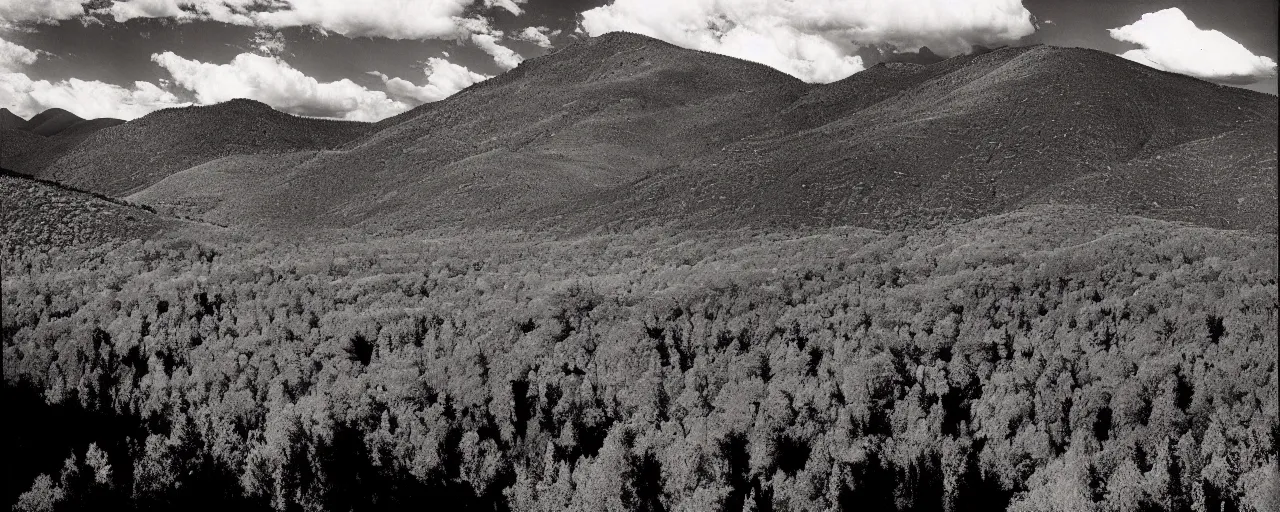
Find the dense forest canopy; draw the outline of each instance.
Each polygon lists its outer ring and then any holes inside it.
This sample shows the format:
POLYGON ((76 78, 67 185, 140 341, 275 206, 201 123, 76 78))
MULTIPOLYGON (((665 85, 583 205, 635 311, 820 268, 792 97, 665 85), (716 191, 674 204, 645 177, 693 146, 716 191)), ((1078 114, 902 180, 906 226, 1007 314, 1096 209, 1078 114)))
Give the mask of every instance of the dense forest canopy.
POLYGON ((480 510, 1105 510, 1278 510, 1278 468, 1276 236, 1226 231, 1067 207, 1035 207, 953 226, 906 233, 814 227, 790 232, 645 230, 564 238, 517 231, 436 231, 386 238, 294 243, 246 239, 121 241, 35 249, 9 242, 2 253, 5 404, 15 412, 5 451, 30 463, 7 466, 5 500, 17 510, 60 510, 117 505, 154 509, 229 507, 268 510, 377 510, 419 508, 427 500, 451 499, 480 510))

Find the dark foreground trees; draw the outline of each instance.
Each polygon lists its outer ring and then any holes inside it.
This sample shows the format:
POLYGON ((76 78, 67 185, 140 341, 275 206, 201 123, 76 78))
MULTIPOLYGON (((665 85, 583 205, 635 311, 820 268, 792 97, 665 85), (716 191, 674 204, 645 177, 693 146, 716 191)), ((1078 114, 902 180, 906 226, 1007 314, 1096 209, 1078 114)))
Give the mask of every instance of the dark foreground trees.
POLYGON ((1275 510, 1277 505, 1276 238, 1124 219, 1093 227, 1070 223, 1067 210, 1048 217, 1007 217, 908 236, 834 229, 788 236, 721 233, 712 238, 674 237, 658 231, 557 240, 507 233, 455 233, 333 244, 139 242, 34 253, 10 250, 3 259, 5 402, 20 433, 6 441, 28 464, 8 464, 5 499, 21 510, 59 510, 116 504, 155 509, 225 507, 289 510, 405 510, 448 499, 482 510, 1149 510, 1275 510))

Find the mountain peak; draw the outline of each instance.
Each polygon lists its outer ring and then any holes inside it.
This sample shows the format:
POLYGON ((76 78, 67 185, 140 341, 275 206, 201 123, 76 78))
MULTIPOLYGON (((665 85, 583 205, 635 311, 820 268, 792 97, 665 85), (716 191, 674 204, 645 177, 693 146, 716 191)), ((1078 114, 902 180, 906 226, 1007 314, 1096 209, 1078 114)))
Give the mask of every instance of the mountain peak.
POLYGON ((637 33, 625 31, 614 31, 595 36, 587 40, 588 43, 597 45, 608 44, 644 44, 653 43, 670 44, 657 38, 637 33))
POLYGON ((275 111, 274 108, 267 104, 257 100, 246 98, 235 98, 230 100, 207 106, 222 109, 241 111, 275 111))

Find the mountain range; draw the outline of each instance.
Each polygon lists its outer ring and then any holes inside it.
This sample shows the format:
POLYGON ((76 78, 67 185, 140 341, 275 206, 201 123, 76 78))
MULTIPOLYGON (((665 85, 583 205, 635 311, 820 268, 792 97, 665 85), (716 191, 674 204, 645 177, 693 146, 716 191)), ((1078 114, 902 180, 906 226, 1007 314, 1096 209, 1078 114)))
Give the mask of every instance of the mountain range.
POLYGON ((294 232, 322 227, 410 229, 439 226, 535 227, 577 230, 669 223, 711 228, 851 225, 882 229, 935 225, 1009 212, 1034 204, 1084 205, 1218 228, 1277 231, 1277 97, 1156 70, 1100 51, 1043 46, 1011 47, 979 52, 926 64, 890 61, 830 84, 808 84, 760 64, 677 47, 645 36, 614 32, 564 47, 444 99, 374 124, 293 117, 251 100, 158 111, 133 121, 81 120, 63 111, 48 111, 28 121, 0 111, 4 142, 0 167, 213 223, 294 232))

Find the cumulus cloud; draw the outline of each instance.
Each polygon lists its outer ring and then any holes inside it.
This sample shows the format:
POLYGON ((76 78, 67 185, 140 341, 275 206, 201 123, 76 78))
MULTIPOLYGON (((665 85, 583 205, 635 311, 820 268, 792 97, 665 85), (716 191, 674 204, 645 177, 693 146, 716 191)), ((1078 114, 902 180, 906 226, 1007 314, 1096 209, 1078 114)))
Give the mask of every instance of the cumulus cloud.
POLYGON ((134 0, 126 2, 116 2, 104 10, 118 22, 123 22, 136 18, 188 18, 195 14, 184 12, 175 0, 134 0))
POLYGON ((806 2, 765 2, 753 0, 615 0, 610 4, 583 12, 580 30, 592 36, 614 31, 628 31, 655 37, 679 46, 728 55, 765 64, 810 82, 831 82, 863 69, 863 63, 855 53, 860 45, 889 45, 908 52, 926 45, 943 56, 962 53, 979 44, 987 45, 1016 40, 1034 32, 1031 15, 1018 0, 922 0, 911 2, 892 0, 813 0, 806 2))
POLYGON ((82 0, 2 0, 0 4, 0 26, 27 22, 46 23, 55 23, 62 20, 66 20, 83 14, 82 0))
MULTIPOLYGON (((409 81, 376 73, 386 85, 387 92, 370 90, 347 79, 331 82, 321 82, 293 68, 276 56, 242 53, 227 64, 214 64, 183 58, 171 52, 152 54, 151 59, 169 73, 173 80, 160 79, 160 87, 150 82, 136 81, 131 88, 74 78, 56 82, 32 79, 20 70, 38 60, 40 52, 0 38, 0 105, 26 118, 50 108, 62 108, 85 118, 109 117, 133 119, 159 109, 189 105, 167 90, 170 85, 191 91, 198 104, 213 104, 236 98, 249 98, 264 102, 280 110, 298 115, 372 121, 392 116, 421 103, 438 101, 488 77, 441 58, 427 59, 426 85, 418 86, 409 81)), ((269 34, 260 34, 265 41, 260 43, 269 47, 278 40, 269 34)))
POLYGON ((170 93, 149 82, 138 81, 128 88, 96 81, 88 81, 73 78, 61 81, 32 80, 24 73, 0 73, 0 105, 23 117, 27 118, 50 108, 61 108, 86 119, 110 117, 130 120, 159 109, 189 105, 170 93))
POLYGON ((286 112, 301 115, 363 121, 379 120, 410 108, 405 103, 388 98, 384 92, 369 90, 347 79, 331 82, 321 82, 293 68, 278 58, 246 53, 238 55, 229 64, 215 64, 185 59, 171 52, 152 54, 151 59, 169 72, 175 84, 194 93, 197 103, 204 104, 218 103, 236 98, 254 99, 286 112))
POLYGON ((1255 55, 1239 43, 1219 31, 1199 29, 1179 8, 1170 8, 1156 12, 1145 14, 1135 23, 1108 31, 1112 38, 1141 46, 1141 48, 1125 52, 1122 57, 1154 68, 1224 83, 1246 84, 1277 75, 1277 64, 1271 58, 1255 55))
POLYGON ((22 67, 34 63, 38 57, 38 53, 23 46, 5 40, 0 37, 0 72, 15 71, 22 67))
POLYGON ((473 84, 491 78, 489 76, 473 72, 464 66, 453 63, 441 58, 428 58, 426 71, 427 83, 423 86, 418 86, 409 81, 397 77, 393 78, 381 73, 375 72, 369 73, 381 78, 387 89, 387 93, 394 98, 417 105, 441 100, 473 84))
POLYGON ((86 119, 105 117, 132 119, 158 109, 186 105, 174 95, 149 82, 137 81, 131 89, 97 81, 87 81, 74 78, 56 82, 33 80, 20 69, 38 60, 40 52, 0 39, 0 107, 7 108, 19 116, 28 118, 50 108, 61 108, 86 119))
POLYGON ((514 35, 513 38, 531 42, 543 48, 551 48, 552 45, 550 37, 560 34, 559 30, 552 31, 548 27, 542 26, 529 26, 514 35))
POLYGON ((458 18, 472 0, 366 0, 358 2, 347 0, 290 0, 284 9, 253 13, 251 17, 257 23, 276 28, 298 26, 309 26, 351 37, 371 36, 395 39, 422 39, 455 37, 458 33, 458 18))

